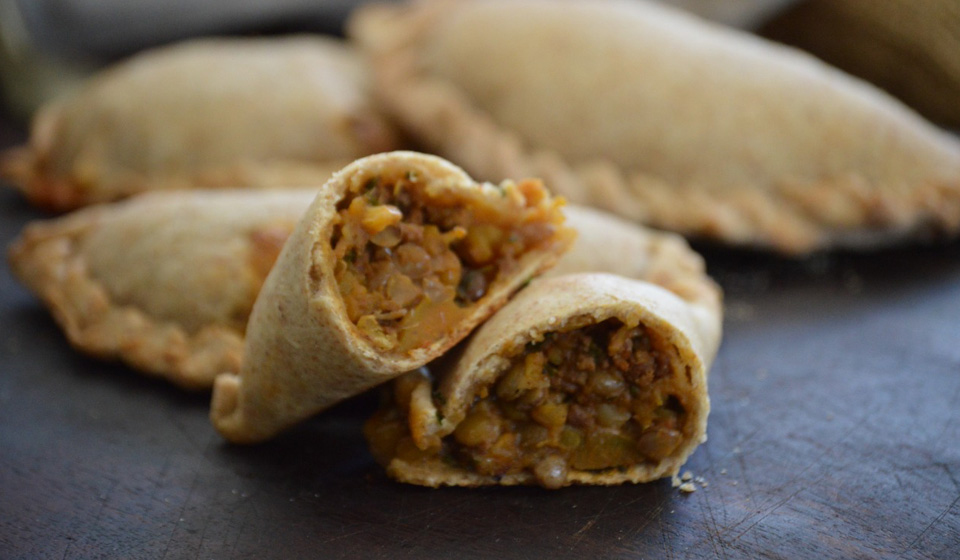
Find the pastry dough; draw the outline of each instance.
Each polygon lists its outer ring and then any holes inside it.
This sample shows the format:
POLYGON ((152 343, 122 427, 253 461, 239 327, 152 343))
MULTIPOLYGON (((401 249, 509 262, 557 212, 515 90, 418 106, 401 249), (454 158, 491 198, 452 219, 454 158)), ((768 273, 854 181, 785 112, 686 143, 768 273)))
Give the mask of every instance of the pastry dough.
POLYGON ((957 141, 882 92, 798 52, 652 3, 629 0, 494 0, 482 2, 439 0, 363 7, 349 22, 350 33, 372 57, 380 98, 417 140, 481 178, 492 180, 505 176, 537 176, 572 202, 598 206, 642 222, 682 233, 798 254, 825 247, 875 245, 935 230, 955 233, 960 225, 960 148, 957 141))
POLYGON ((10 264, 16 276, 46 304, 72 344, 81 351, 103 358, 119 359, 134 367, 191 389, 210 389, 215 374, 238 369, 247 317, 262 284, 290 232, 316 194, 317 189, 279 190, 243 191, 228 190, 149 193, 116 204, 91 206, 61 218, 30 223, 10 248, 10 264))
POLYGON ((210 417, 220 433, 232 442, 259 442, 347 397, 423 365, 446 352, 498 308, 531 277, 555 263, 573 239, 573 231, 563 226, 562 201, 551 198, 539 181, 504 182, 499 185, 474 183, 462 170, 437 157, 409 152, 395 152, 359 159, 333 176, 307 211, 287 243, 255 303, 248 326, 241 372, 216 377, 210 417))
POLYGON ((324 182, 332 172, 360 156, 396 148, 395 131, 369 100, 367 69, 352 49, 336 39, 303 36, 287 38, 201 39, 148 51, 94 76, 78 93, 41 108, 33 125, 29 146, 8 151, 0 162, 0 170, 36 204, 58 210, 119 198, 141 191, 198 187, 287 186, 324 182))

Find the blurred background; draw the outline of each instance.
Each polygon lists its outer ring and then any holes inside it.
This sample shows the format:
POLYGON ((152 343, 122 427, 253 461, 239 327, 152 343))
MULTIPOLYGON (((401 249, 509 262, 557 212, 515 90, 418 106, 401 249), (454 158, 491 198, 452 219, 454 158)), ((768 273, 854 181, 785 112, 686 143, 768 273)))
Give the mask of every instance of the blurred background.
MULTIPOLYGON (((4 104, 15 119, 25 121, 38 105, 70 89, 93 70, 142 49, 200 35, 238 35, 307 32, 340 34, 344 19, 361 0, 81 0, 0 0, 0 82, 4 104)), ((692 0, 656 0, 683 8, 720 23, 755 32, 768 38, 804 49, 845 71, 875 83, 934 121, 952 128, 960 128, 960 104, 955 102, 960 90, 960 0, 692 0)))

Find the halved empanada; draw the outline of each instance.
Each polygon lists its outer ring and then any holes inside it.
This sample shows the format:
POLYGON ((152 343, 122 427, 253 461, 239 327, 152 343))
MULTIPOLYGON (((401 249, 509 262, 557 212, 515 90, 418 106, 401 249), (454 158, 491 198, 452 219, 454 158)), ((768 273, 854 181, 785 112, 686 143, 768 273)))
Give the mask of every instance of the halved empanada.
POLYGON ((642 222, 692 235, 801 253, 824 247, 872 245, 937 229, 954 234, 960 226, 960 144, 885 94, 796 51, 650 3, 631 0, 496 0, 481 2, 439 0, 367 7, 356 12, 349 31, 373 57, 379 96, 418 140, 483 179, 494 180, 506 176, 537 176, 573 202, 598 206, 642 222))
POLYGON ((248 326, 243 362, 239 374, 226 373, 216 378, 210 418, 220 433, 232 442, 259 442, 347 397, 423 365, 444 353, 498 308, 529 279, 553 264, 574 238, 574 232, 563 225, 562 200, 552 198, 539 180, 477 184, 460 169, 439 158, 411 152, 395 152, 362 158, 340 171, 324 186, 283 249, 254 306, 248 326))
POLYGON ((552 489, 572 484, 612 484, 649 481, 674 474, 704 439, 708 412, 707 371, 719 338, 719 329, 706 339, 700 320, 689 303, 657 285, 607 274, 574 274, 535 281, 480 328, 449 370, 440 365, 436 382, 422 372, 411 372, 394 383, 392 399, 364 426, 374 457, 385 466, 390 476, 404 482, 430 486, 451 485, 462 486, 536 484, 552 489))
POLYGON ((302 36, 289 38, 203 39, 148 51, 94 76, 78 93, 42 108, 35 120, 29 145, 6 153, 0 163, 0 171, 37 204, 60 211, 93 202, 111 200, 146 190, 200 187, 258 187, 323 183, 334 170, 359 157, 397 147, 393 128, 371 104, 366 66, 352 49, 336 39, 302 36))
POLYGON ((10 248, 9 259, 15 275, 47 305, 72 344, 81 351, 103 358, 119 359, 140 370, 162 377, 189 389, 210 389, 216 374, 239 369, 246 322, 255 298, 285 241, 316 194, 317 189, 244 191, 232 190, 149 193, 119 203, 93 206, 57 219, 30 223, 10 248))

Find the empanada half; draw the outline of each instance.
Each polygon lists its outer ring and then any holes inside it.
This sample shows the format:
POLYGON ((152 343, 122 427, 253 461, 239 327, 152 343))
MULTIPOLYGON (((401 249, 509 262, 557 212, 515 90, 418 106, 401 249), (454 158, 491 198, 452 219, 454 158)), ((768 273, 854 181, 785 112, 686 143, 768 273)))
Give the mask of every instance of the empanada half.
POLYGON ((452 485, 463 486, 537 484, 551 489, 574 484, 613 484, 648 481, 675 474, 705 436, 709 403, 706 372, 711 359, 717 340, 702 340, 698 319, 687 302, 657 285, 613 275, 592 273, 537 279, 479 329, 449 370, 440 365, 435 383, 420 371, 408 374, 394 383, 392 399, 364 427, 373 454, 396 480, 428 486, 452 485))
POLYGON ((379 96, 415 138, 484 180, 508 176, 537 176, 573 202, 601 207, 640 222, 690 235, 798 254, 825 247, 876 245, 933 231, 954 234, 960 226, 960 144, 878 89, 833 69, 807 55, 731 29, 725 29, 664 6, 632 0, 496 0, 481 2, 439 0, 364 7, 356 12, 349 25, 350 33, 372 57, 379 96))
POLYGON ((411 152, 394 152, 361 158, 334 175, 321 190, 285 246, 256 301, 248 325, 242 366, 239 373, 226 373, 216 378, 210 415, 218 431, 229 440, 242 443, 260 442, 345 398, 425 364, 447 351, 498 308, 530 278, 552 265, 569 246, 575 233, 563 225, 562 200, 552 198, 539 180, 477 184, 459 168, 440 158, 411 152))
POLYGON ((371 101, 367 68, 351 47, 338 40, 314 36, 297 36, 285 38, 200 39, 146 51, 97 74, 75 94, 43 107, 34 120, 29 145, 6 152, 0 160, 0 172, 38 205, 60 211, 91 203, 116 199, 146 190, 206 187, 259 187, 322 184, 332 172, 358 157, 398 147, 394 129, 371 101))
POLYGON ((30 223, 10 247, 9 260, 14 274, 45 303, 73 346, 82 351, 105 359, 119 359, 135 368, 191 389, 209 389, 217 373, 239 369, 247 319, 259 290, 289 234, 318 191, 314 189, 256 191, 224 190, 147 193, 118 203, 93 206, 56 219, 30 223))

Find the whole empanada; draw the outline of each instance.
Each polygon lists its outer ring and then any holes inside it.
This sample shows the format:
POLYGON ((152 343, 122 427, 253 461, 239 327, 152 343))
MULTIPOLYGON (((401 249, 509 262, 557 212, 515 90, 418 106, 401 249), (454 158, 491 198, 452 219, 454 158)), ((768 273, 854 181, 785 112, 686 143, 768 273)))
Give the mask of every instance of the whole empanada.
POLYGON ((121 360, 135 368, 169 380, 189 389, 209 389, 216 374, 239 369, 247 319, 254 301, 283 244, 316 193, 315 189, 246 191, 237 190, 193 191, 147 193, 118 203, 93 206, 56 219, 31 223, 11 246, 9 256, 11 268, 24 285, 31 289, 47 306, 73 346, 97 357, 121 360))
POLYGON ((343 399, 422 366, 445 353, 506 302, 526 281, 553 265, 574 239, 574 232, 563 224, 562 199, 553 198, 539 180, 505 181, 498 185, 474 182, 464 171, 439 157, 411 152, 392 152, 359 159, 338 172, 325 184, 285 245, 250 314, 241 369, 216 377, 210 416, 217 430, 231 442, 248 443, 263 441, 343 399))
POLYGON ((41 108, 33 124, 29 145, 6 153, 0 163, 0 171, 38 205, 61 211, 97 201, 112 200, 146 190, 203 187, 257 187, 323 183, 332 172, 358 157, 397 147, 393 128, 370 102, 367 68, 352 48, 333 38, 299 36, 287 38, 209 39, 195 40, 142 53, 96 75, 78 93, 41 108))
POLYGON ((430 149, 453 160, 478 177, 494 181, 505 176, 537 176, 573 202, 598 206, 647 224, 731 243, 767 247, 794 254, 826 247, 875 245, 936 230, 954 234, 960 226, 960 144, 889 96, 802 53, 655 4, 633 0, 495 0, 480 2, 440 0, 367 7, 356 12, 349 31, 372 57, 380 96, 409 132, 430 149))

